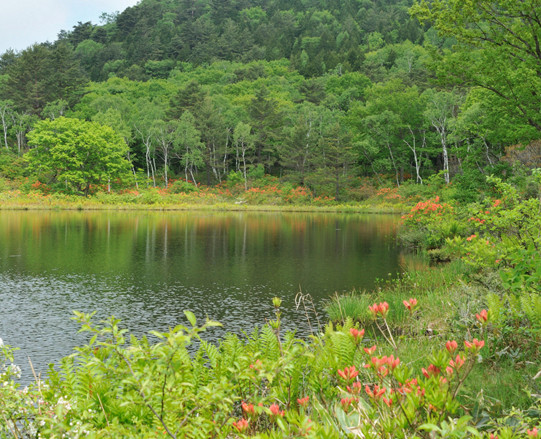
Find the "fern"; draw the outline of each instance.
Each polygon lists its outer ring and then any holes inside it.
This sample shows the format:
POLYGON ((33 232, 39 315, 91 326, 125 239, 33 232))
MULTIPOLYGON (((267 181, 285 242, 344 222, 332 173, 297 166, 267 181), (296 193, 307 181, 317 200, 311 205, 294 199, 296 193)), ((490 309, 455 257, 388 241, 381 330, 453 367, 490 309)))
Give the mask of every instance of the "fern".
POLYGON ((356 347, 350 336, 341 331, 337 331, 330 336, 330 344, 329 348, 336 359, 336 367, 341 368, 353 364, 355 349, 356 347))
POLYGON ((491 293, 487 295, 487 303, 493 323, 497 325, 501 325, 505 318, 505 308, 503 302, 498 295, 491 293))
POLYGON ((521 306, 520 301, 518 296, 511 294, 507 294, 506 297, 508 304, 508 309, 512 316, 515 317, 519 315, 521 310, 521 306))
POLYGON ((219 360, 221 359, 221 356, 219 351, 217 347, 212 344, 202 339, 201 346, 205 353, 209 361, 211 367, 213 368, 217 368, 219 360))
POLYGON ((71 395, 76 387, 77 380, 76 373, 74 365, 74 360, 73 356, 69 356, 62 359, 60 365, 60 376, 63 382, 63 389, 65 395, 71 395))
POLYGON ((534 327, 539 327, 541 324, 541 295, 533 293, 521 295, 520 300, 521 309, 528 318, 534 327))
POLYGON ((280 356, 280 347, 276 335, 272 329, 268 326, 264 326, 261 331, 260 337, 262 346, 261 346, 264 357, 272 361, 276 361, 280 356))

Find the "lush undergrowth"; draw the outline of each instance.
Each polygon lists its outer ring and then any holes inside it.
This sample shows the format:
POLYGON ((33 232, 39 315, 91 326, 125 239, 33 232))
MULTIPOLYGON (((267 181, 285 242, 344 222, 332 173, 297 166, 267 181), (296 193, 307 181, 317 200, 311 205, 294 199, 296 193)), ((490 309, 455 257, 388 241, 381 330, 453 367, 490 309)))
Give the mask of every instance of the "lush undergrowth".
POLYGON ((381 284, 377 291, 367 292, 353 292, 347 295, 334 297, 328 304, 327 309, 330 319, 335 322, 342 323, 352 319, 369 331, 377 330, 368 306, 375 301, 386 301, 392 310, 386 318, 393 335, 403 341, 397 355, 404 360, 415 361, 429 354, 437 341, 443 342, 448 339, 465 339, 469 336, 471 327, 475 322, 476 309, 487 309, 491 319, 483 330, 487 348, 473 373, 477 378, 470 381, 465 387, 461 402, 472 408, 479 397, 483 399, 482 409, 493 418, 501 416, 515 406, 525 410, 535 404, 541 391, 541 382, 534 378, 539 371, 540 345, 541 341, 539 325, 541 314, 532 315, 530 319, 522 315, 513 328, 495 308, 493 290, 470 280, 471 270, 463 261, 455 261, 451 263, 406 273, 400 279, 381 284), (404 305, 413 294, 421 305, 413 320, 404 305), (507 332, 507 340, 502 336, 507 332))
POLYGON ((262 328, 245 337, 228 335, 216 346, 204 340, 204 332, 219 324, 208 321, 198 327, 194 314, 185 312, 190 326, 178 326, 166 333, 152 332, 149 338, 138 339, 128 334, 114 318, 95 324, 90 315, 75 313, 83 331, 90 332, 89 342, 50 370, 46 382, 37 377, 35 383, 21 390, 15 381, 19 369, 12 364, 12 348, 1 345, 4 365, 0 379, 1 415, 4 421, 0 434, 4 437, 257 437, 269 438, 298 437, 428 438, 469 437, 504 438, 537 437, 539 405, 500 418, 491 416, 476 371, 491 361, 491 321, 485 310, 465 315, 465 330, 436 335, 425 330, 424 299, 410 298, 396 310, 383 301, 369 306, 370 318, 363 329, 349 318, 339 325, 330 324, 320 333, 307 340, 296 339, 293 333, 281 334, 280 299, 274 298, 276 317, 262 328), (390 316, 397 312, 402 315, 399 326, 390 316))

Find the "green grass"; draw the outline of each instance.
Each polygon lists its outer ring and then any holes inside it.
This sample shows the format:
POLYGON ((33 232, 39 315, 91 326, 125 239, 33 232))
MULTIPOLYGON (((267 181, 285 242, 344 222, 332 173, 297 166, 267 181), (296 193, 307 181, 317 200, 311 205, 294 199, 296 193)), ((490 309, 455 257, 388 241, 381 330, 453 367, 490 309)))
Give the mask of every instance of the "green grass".
MULTIPOLYGON (((485 337, 487 345, 483 349, 479 363, 468 378, 461 399, 464 409, 469 411, 480 405, 493 417, 500 416, 513 408, 527 409, 533 406, 541 393, 541 380, 533 378, 539 371, 539 341, 516 333, 513 339, 520 348, 520 352, 510 347, 506 347, 498 328, 489 326, 483 333, 474 315, 487 306, 487 296, 492 290, 468 279, 469 268, 459 261, 444 265, 419 267, 403 274, 400 278, 383 282, 375 291, 355 292, 331 298, 326 308, 332 322, 343 323, 350 317, 366 330, 367 337, 378 340, 378 346, 382 338, 367 307, 376 302, 388 302, 390 306, 387 320, 398 346, 397 355, 412 368, 420 369, 429 365, 432 349, 443 348, 447 340, 456 340, 463 350, 464 340, 485 337), (418 300, 417 309, 411 317, 401 302, 412 297, 418 300)), ((379 317, 379 327, 383 326, 379 317)))
MULTIPOLYGON (((463 302, 468 294, 468 284, 460 282, 462 275, 467 271, 467 267, 459 261, 453 263, 432 267, 425 265, 404 273, 396 279, 389 280, 382 282, 374 291, 366 292, 353 292, 340 296, 336 295, 327 303, 326 310, 332 322, 344 322, 348 317, 365 325, 370 325, 373 319, 367 307, 374 303, 387 302, 390 307, 388 318, 389 324, 398 327, 412 324, 405 322, 408 312, 402 302, 414 298, 418 299, 417 314, 422 312, 423 318, 422 322, 425 331, 431 332, 435 330, 442 331, 448 327, 446 320, 449 316, 459 313, 457 305, 463 302)), ((398 332, 410 331, 415 328, 402 327, 398 332)), ((476 295, 483 297, 485 293, 477 290, 476 295)))
POLYGON ((464 387, 462 398, 465 404, 472 405, 473 401, 485 406, 485 410, 490 412, 491 416, 500 416, 503 412, 515 407, 526 409, 533 405, 535 401, 535 395, 541 395, 541 383, 533 378, 539 371, 539 363, 534 361, 526 363, 516 362, 509 358, 499 358, 497 362, 485 359, 478 367, 474 368, 464 387))

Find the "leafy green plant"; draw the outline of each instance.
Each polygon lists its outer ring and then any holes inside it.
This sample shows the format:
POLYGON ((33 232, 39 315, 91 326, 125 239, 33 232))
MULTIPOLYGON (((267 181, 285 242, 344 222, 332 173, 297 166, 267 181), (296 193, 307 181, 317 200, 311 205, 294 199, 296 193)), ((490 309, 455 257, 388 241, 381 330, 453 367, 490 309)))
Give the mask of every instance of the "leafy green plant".
POLYGON ((36 430, 34 426, 33 418, 35 411, 35 401, 32 389, 21 389, 16 380, 21 377, 21 371, 20 367, 13 363, 15 349, 3 343, 2 339, 0 339, 0 437, 22 437, 27 434, 35 434, 36 430))
POLYGON ((189 193, 194 192, 198 190, 197 186, 192 183, 188 183, 187 181, 181 180, 176 180, 170 185, 169 190, 170 192, 175 194, 182 193, 189 193))

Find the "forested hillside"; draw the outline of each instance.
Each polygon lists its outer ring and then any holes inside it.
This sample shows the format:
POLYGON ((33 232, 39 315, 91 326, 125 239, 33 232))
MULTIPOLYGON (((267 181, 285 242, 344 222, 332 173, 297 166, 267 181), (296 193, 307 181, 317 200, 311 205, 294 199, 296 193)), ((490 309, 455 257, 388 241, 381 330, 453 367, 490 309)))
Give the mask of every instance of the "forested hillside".
POLYGON ((84 69, 92 80, 104 80, 111 73, 139 80, 166 76, 180 62, 189 62, 197 65, 206 64, 221 60, 244 62, 263 60, 291 59, 292 67, 305 76, 319 76, 341 64, 345 70, 357 70, 362 66, 363 53, 387 43, 398 43, 408 39, 413 42, 422 42, 423 34, 419 25, 408 13, 408 0, 370 1, 291 1, 241 0, 237 1, 185 0, 177 1, 145 0, 115 16, 105 17, 106 25, 94 26, 90 23, 80 23, 70 32, 61 33, 60 40, 69 42, 75 49, 84 69))
MULTIPOLYGON (((408 180, 420 183, 442 170, 446 183, 454 179, 462 197, 474 197, 488 174, 508 175, 511 167, 534 168, 540 166, 539 132, 541 128, 540 104, 541 70, 539 0, 521 2, 444 0, 412 4, 407 0, 232 0, 142 0, 139 4, 117 14, 102 16, 102 24, 79 23, 68 31, 61 31, 56 42, 34 45, 19 53, 7 52, 0 57, 0 119, 2 123, 0 175, 9 178, 29 177, 58 190, 84 192, 91 183, 103 183, 120 178, 131 183, 167 186, 171 177, 212 185, 233 177, 248 185, 249 178, 267 173, 338 200, 346 187, 355 187, 361 175, 392 180, 397 186, 408 180), (92 181, 79 176, 68 179, 61 165, 31 162, 38 154, 18 159, 40 143, 28 136, 41 120, 63 117, 111 126, 127 146, 124 165, 111 167, 92 181)), ((49 155, 65 154, 48 149, 49 155)))

